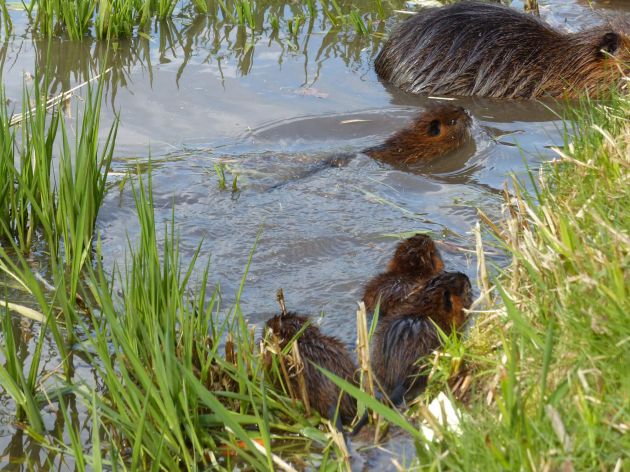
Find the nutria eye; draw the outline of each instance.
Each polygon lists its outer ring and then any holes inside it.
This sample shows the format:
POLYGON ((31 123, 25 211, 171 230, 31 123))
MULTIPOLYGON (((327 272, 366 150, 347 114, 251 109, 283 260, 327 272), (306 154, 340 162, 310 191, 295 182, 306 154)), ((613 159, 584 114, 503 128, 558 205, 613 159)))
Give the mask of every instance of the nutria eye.
POLYGON ((598 57, 606 57, 608 53, 611 55, 615 54, 618 50, 620 46, 621 40, 618 33, 613 32, 608 32, 602 36, 601 40, 598 46, 598 57))
POLYGON ((441 128, 441 124, 439 120, 434 120, 429 123, 428 134, 430 136, 437 136, 440 134, 441 128))

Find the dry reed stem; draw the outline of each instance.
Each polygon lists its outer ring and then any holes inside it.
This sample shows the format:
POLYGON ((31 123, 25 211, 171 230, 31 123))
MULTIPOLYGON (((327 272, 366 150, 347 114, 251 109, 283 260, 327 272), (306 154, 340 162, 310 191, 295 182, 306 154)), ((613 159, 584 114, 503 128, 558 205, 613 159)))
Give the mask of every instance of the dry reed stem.
POLYGON ((278 338, 274 335, 272 335, 272 339, 273 349, 275 351, 277 360, 278 360, 289 396, 291 398, 294 400, 297 398, 295 393, 292 387, 291 378, 285 363, 284 356, 281 349, 278 338))
POLYGON ((524 5, 524 10, 527 12, 536 16, 540 16, 539 6, 537 0, 525 0, 524 5))
POLYGON ((0 307, 5 307, 7 310, 12 311, 28 319, 40 322, 42 323, 46 321, 46 317, 41 313, 28 307, 10 302, 7 300, 0 299, 0 307))
POLYGON ((332 440, 337 447, 341 454, 341 457, 344 463, 344 467, 348 472, 352 471, 350 460, 350 455, 342 432, 337 429, 329 420, 326 423, 330 435, 332 440))
MULTIPOLYGON (((268 452, 273 462, 282 470, 286 472, 298 472, 295 468, 285 461, 276 455, 271 452, 268 452)), ((256 449, 262 454, 266 455, 267 457, 268 453, 264 446, 260 445, 256 441, 252 440, 251 442, 256 449)), ((227 430, 231 431, 230 428, 226 427, 227 430)))
MULTIPOLYGON (((72 94, 86 85, 102 77, 111 71, 111 66, 102 73, 96 75, 90 79, 74 87, 67 91, 61 93, 47 100, 45 105, 45 109, 48 110, 52 108, 58 104, 71 98, 72 94)), ((19 124, 23 121, 26 114, 31 115, 36 111, 37 107, 33 107, 26 112, 14 115, 9 122, 9 126, 14 126, 19 124)))
POLYGON ((492 301, 491 294, 492 288, 489 280, 485 258, 483 243, 481 234, 481 230, 479 222, 477 222, 474 227, 473 232, 475 236, 477 260, 477 280, 478 286, 482 288, 482 293, 480 296, 480 305, 482 302, 486 308, 492 306, 492 301))
POLYGON ((364 389, 369 395, 374 396, 373 378, 371 366, 369 347, 369 337, 367 325, 367 315, 365 305, 363 301, 360 301, 357 313, 357 357, 359 362, 359 366, 364 389))
POLYGON ((283 289, 279 288, 276 293, 276 297, 280 307, 282 316, 286 316, 287 315, 287 311, 284 296, 283 289))
POLYGON ((292 367, 294 370, 294 374, 297 379, 298 385, 300 392, 301 399, 304 405, 306 413, 306 416, 311 416, 311 410, 308 392, 306 386, 306 381, 304 375, 304 364, 300 354, 297 341, 294 341, 291 347, 291 359, 292 367))

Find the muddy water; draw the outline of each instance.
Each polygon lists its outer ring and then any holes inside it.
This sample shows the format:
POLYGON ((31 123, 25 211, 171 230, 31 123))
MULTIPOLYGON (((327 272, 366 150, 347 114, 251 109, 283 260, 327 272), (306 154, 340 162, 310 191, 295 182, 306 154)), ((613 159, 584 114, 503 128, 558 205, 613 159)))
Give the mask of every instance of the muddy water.
MULTIPOLYGON (((407 123, 430 99, 403 94, 379 82, 371 67, 380 46, 380 40, 359 38, 350 30, 332 30, 323 14, 305 23, 297 36, 290 36, 285 28, 250 31, 208 16, 181 16, 178 20, 154 24, 147 36, 118 42, 110 59, 103 123, 104 131, 118 112, 121 119, 111 188, 98 220, 107 266, 123 262, 128 234, 132 241, 138 231, 129 183, 120 190, 121 175, 128 171, 145 173, 151 159, 158 222, 169 220, 173 203, 184 257, 189 259, 202 240, 202 253, 211 258, 212 284, 220 284, 226 303, 233 299, 258 232, 263 228, 241 303, 252 322, 260 325, 275 308, 274 292, 282 286, 290 309, 325 315, 321 320, 322 329, 354 344, 354 315, 364 281, 384 267, 400 234, 418 231, 430 231, 440 242, 447 267, 475 276, 471 228, 477 221, 477 207, 492 216, 500 212, 502 186, 509 172, 524 177, 526 165, 535 170, 540 162, 554 156, 549 147, 562 144, 561 108, 551 103, 521 103, 475 99, 457 100, 474 116, 474 144, 447 158, 405 172, 370 160, 361 149, 376 144, 407 123), (341 154, 353 156, 343 168, 327 168, 321 165, 328 156, 341 154), (220 189, 214 165, 225 165, 228 189, 220 189), (237 175, 237 190, 230 188, 237 175)), ((99 42, 35 41, 21 12, 13 12, 13 34, 0 45, 0 61, 7 97, 19 105, 24 74, 43 70, 49 63, 53 94, 70 88, 103 69, 105 49, 99 42)), ((24 438, 14 425, 11 402, 0 396, 0 461, 10 469, 32 466, 40 470, 72 460, 46 456, 24 438)), ((601 21, 600 14, 625 14, 630 8, 628 2, 595 3, 593 12, 587 2, 543 3, 540 13, 553 24, 575 29, 601 21)), ((20 348, 26 358, 34 347, 29 335, 38 330, 37 324, 14 320, 22 335, 20 348)), ((47 368, 54 369, 57 360, 54 349, 47 347, 47 368)), ((275 10, 284 20, 293 16, 290 7, 275 10)), ((384 33, 400 18, 394 15, 389 23, 377 26, 384 33)), ((49 414, 52 429, 58 420, 54 411, 49 414)))

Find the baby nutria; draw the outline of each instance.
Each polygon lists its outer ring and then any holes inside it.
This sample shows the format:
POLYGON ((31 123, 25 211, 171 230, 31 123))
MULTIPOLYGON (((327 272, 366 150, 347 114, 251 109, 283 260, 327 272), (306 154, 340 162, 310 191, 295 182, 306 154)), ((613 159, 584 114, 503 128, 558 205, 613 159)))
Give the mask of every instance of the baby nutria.
POLYGON ((428 235, 418 234, 399 243, 393 257, 389 263, 385 272, 378 275, 369 281, 364 290, 363 299, 368 313, 373 313, 380 299, 379 317, 387 316, 392 309, 403 302, 414 289, 418 289, 429 279, 443 270, 444 264, 435 243, 428 235))
POLYGON ((457 272, 444 272, 429 280, 424 289, 413 294, 401 305, 395 308, 377 327, 374 337, 371 351, 373 371, 383 390, 395 405, 399 404, 407 394, 415 395, 425 387, 426 380, 417 361, 440 346, 440 339, 435 325, 448 334, 462 327, 466 319, 464 309, 468 309, 472 302, 472 288, 467 275, 457 272))
MULTIPOLYGON (((441 157, 463 147, 471 138, 472 120, 464 108, 445 103, 436 103, 431 105, 414 117, 411 125, 393 134, 383 144, 365 149, 361 152, 376 160, 398 167, 405 167, 434 158, 441 157)), ((267 188, 266 191, 272 191, 283 187, 289 183, 304 179, 327 169, 344 167, 357 155, 353 153, 340 153, 325 158, 290 180, 284 181, 267 188)))
MULTIPOLYGON (((334 337, 323 335, 317 326, 309 324, 297 339, 298 349, 304 365, 303 374, 305 381, 309 404, 323 416, 332 420, 335 414, 341 390, 312 364, 317 365, 350 382, 355 383, 354 376, 356 368, 347 349, 341 341, 334 337)), ((267 321, 266 326, 278 340, 280 347, 284 348, 310 320, 307 316, 303 316, 290 312, 272 317, 267 321)), ((341 432, 341 424, 350 424, 356 413, 356 401, 350 396, 344 394, 341 399, 337 421, 337 427, 341 432)), ((294 372, 291 376, 291 386, 294 392, 300 392, 297 376, 294 372)))
POLYGON ((405 166, 437 157, 443 156, 462 147, 471 137, 470 128, 472 124, 472 120, 464 108, 445 103, 437 103, 430 106, 423 112, 416 116, 410 126, 397 132, 386 140, 384 144, 361 151, 374 159, 396 166, 405 166))
POLYGON ((536 17, 502 5, 467 1, 443 7, 426 9, 399 25, 393 32, 376 59, 374 68, 380 77, 405 91, 413 93, 468 96, 473 95, 500 98, 531 99, 544 96, 557 97, 574 97, 584 93, 595 94, 611 87, 620 85, 624 71, 628 71, 630 40, 627 27, 617 27, 610 24, 598 26, 575 33, 568 33, 555 29, 536 17))

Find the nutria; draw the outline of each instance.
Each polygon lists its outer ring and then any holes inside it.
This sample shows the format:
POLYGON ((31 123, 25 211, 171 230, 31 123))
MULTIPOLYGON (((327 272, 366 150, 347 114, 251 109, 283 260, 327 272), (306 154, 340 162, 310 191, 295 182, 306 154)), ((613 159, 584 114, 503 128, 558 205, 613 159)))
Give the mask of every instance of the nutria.
POLYGON ((466 319, 464 309, 468 309, 472 302, 472 289, 468 276, 459 272, 444 272, 430 279, 421 291, 415 292, 402 304, 392 310, 390 314, 379 323, 374 336, 371 353, 373 371, 383 392, 387 394, 395 405, 399 404, 407 394, 414 395, 424 388, 426 380, 418 361, 440 346, 440 339, 436 325, 447 334, 460 329, 466 319))
POLYGON ((393 257, 389 263, 385 272, 378 275, 368 282, 364 290, 363 299, 368 313, 373 313, 380 299, 379 312, 380 317, 387 316, 392 309, 403 302, 412 291, 419 288, 430 278, 443 270, 444 264, 435 243, 428 235, 418 234, 399 243, 393 257))
POLYGON ((574 97, 583 93, 596 94, 621 83, 623 71, 629 68, 621 63, 630 61, 630 39, 625 25, 622 29, 609 24, 598 26, 575 33, 568 33, 555 29, 536 17, 502 5, 468 1, 443 7, 426 9, 404 22, 394 30, 375 61, 376 72, 381 78, 406 91, 414 93, 467 96, 472 95, 502 98, 531 99, 544 96, 557 97, 574 97))
MULTIPOLYGON (((443 156, 463 147, 471 138, 472 120, 464 108, 445 103, 436 103, 427 106, 425 110, 416 115, 412 121, 411 125, 393 134, 383 144, 361 150, 361 152, 376 160, 398 167, 405 168, 416 163, 443 156)), ((338 153, 325 158, 301 172, 295 177, 266 188, 266 191, 276 190, 292 182, 310 177, 315 174, 328 169, 345 167, 350 161, 356 157, 356 153, 338 153)))
POLYGON ((440 157, 460 148, 471 138, 470 130, 472 120, 464 108, 445 103, 436 103, 426 108, 426 110, 416 116, 409 127, 397 132, 386 140, 384 144, 366 149, 361 151, 374 159, 396 166, 405 166, 426 160, 431 158, 440 157))
MULTIPOLYGON (((320 413, 322 417, 334 419, 341 390, 320 371, 314 365, 320 366, 349 382, 356 384, 354 377, 356 368, 347 349, 341 341, 336 338, 322 334, 318 327, 309 323, 297 339, 297 346, 304 365, 303 375, 305 382, 310 406, 320 413)), ((309 317, 290 312, 272 317, 267 321, 266 326, 278 340, 280 348, 284 348, 309 321, 309 317)), ((349 424, 353 419, 356 413, 356 402, 351 396, 343 394, 341 399, 337 424, 338 428, 343 424, 349 424)), ((297 375, 292 371, 291 376, 291 386, 294 392, 300 392, 297 375)))

